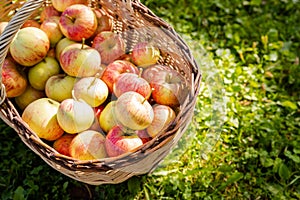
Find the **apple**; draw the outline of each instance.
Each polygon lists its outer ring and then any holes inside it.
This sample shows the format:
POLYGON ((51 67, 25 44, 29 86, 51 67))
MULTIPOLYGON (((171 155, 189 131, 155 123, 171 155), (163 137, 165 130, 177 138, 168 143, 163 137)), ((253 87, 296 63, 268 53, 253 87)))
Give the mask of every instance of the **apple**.
POLYGON ((105 144, 107 155, 110 157, 115 157, 123 154, 128 152, 132 152, 137 148, 144 144, 143 143, 143 142, 138 136, 135 132, 127 132, 121 127, 122 126, 116 125, 109 131, 106 137, 105 144))
POLYGON ((56 43, 55 51, 55 55, 57 60, 61 59, 60 58, 60 55, 63 49, 72 44, 75 44, 76 42, 72 40, 71 40, 68 38, 65 37, 58 41, 57 45, 56 43))
POLYGON ((47 55, 45 56, 49 57, 56 58, 56 52, 55 47, 53 47, 49 49, 47 55))
POLYGON ((73 139, 76 135, 74 134, 65 134, 63 135, 59 138, 54 141, 53 146, 54 149, 61 154, 66 155, 64 156, 69 156, 69 157, 71 156, 69 152, 71 151, 69 151, 70 149, 70 145, 73 139))
POLYGON ((100 54, 101 55, 102 63, 107 64, 107 65, 116 60, 124 54, 125 54, 125 43, 122 37, 116 33, 115 33, 111 31, 102 31, 94 37, 92 44, 92 47, 96 49, 100 54))
POLYGON ((8 24, 9 23, 5 21, 1 21, 3 22, 0 22, 0 36, 2 34, 8 24))
POLYGON ((133 91, 129 91, 122 94, 116 101, 116 103, 114 109, 115 118, 124 126, 130 129, 135 130, 141 130, 147 128, 152 122, 154 117, 154 113, 152 107, 148 101, 142 95, 138 93, 133 91))
POLYGON ((27 28, 20 29, 15 36, 12 41, 10 45, 10 53, 14 60, 20 64, 24 66, 32 66, 38 63, 43 60, 47 53, 50 47, 50 43, 48 37, 46 33, 40 29, 35 27, 25 27, 27 28))
POLYGON ((113 29, 113 20, 100 8, 95 8, 94 11, 95 14, 97 19, 98 25, 97 23, 97 28, 94 34, 95 37, 98 33, 105 31, 112 31, 113 29))
POLYGON ((72 98, 72 92, 74 85, 76 81, 76 78, 74 77, 69 76, 65 74, 58 74, 50 77, 47 81, 45 87, 45 92, 47 97, 55 100, 59 102, 61 102, 66 99, 71 98, 72 98))
POLYGON ((28 78, 30 85, 34 88, 38 90, 44 90, 45 88, 46 83, 49 78, 54 75, 59 74, 61 69, 58 62, 55 58, 46 56, 42 61, 30 68, 29 67, 28 74, 28 78))
POLYGON ((154 64, 156 64, 160 57, 160 50, 156 47, 147 42, 138 42, 134 47, 132 51, 131 58, 133 63, 138 66, 144 68, 154 64))
POLYGON ((42 23, 47 19, 53 16, 60 16, 60 12, 53 7, 52 5, 47 5, 49 6, 44 7, 40 14, 40 20, 42 23))
POLYGON ((35 20, 31 19, 29 19, 25 21, 21 28, 29 27, 33 27, 40 28, 40 26, 41 24, 35 20))
POLYGON ((76 99, 80 99, 84 101, 88 104, 93 107, 96 107, 100 105, 105 102, 107 98, 109 93, 107 85, 100 78, 96 77, 85 77, 83 78, 82 78, 74 84, 74 96, 76 99))
POLYGON ((184 77, 180 73, 173 69, 164 65, 154 65, 145 69, 142 74, 142 77, 147 80, 150 84, 151 88, 153 88, 152 95, 153 98, 156 103, 166 105, 173 107, 177 107, 183 102, 187 95, 189 90, 186 84, 184 77))
POLYGON ((28 124, 28 125, 37 135, 37 136, 41 138, 49 141, 53 141, 57 139, 63 135, 64 131, 59 125, 57 119, 57 114, 58 108, 60 104, 57 102, 51 99, 47 98, 41 98, 34 101, 27 106, 24 110, 22 114, 22 118, 24 122, 28 124))
POLYGON ((94 121, 94 110, 88 104, 83 101, 79 101, 72 99, 64 99, 60 104, 57 113, 57 119, 60 126, 65 132, 70 133, 72 134, 81 132, 86 130, 91 127, 94 121))
POLYGON ((26 89, 22 94, 18 96, 14 99, 17 106, 22 110, 23 110, 32 102, 38 99, 46 97, 45 92, 43 91, 38 90, 34 89, 31 85, 28 85, 26 89))
POLYGON ((42 30, 46 33, 48 37, 50 42, 50 46, 53 47, 57 44, 57 42, 61 40, 63 37, 63 35, 60 29, 59 24, 60 17, 58 16, 52 16, 52 17, 45 19, 41 25, 40 28, 42 30))
POLYGON ((8 57, 4 59, 4 60, 2 68, 2 83, 3 83, 5 87, 6 95, 8 98, 13 97, 19 96, 20 95, 25 91, 28 84, 27 81, 25 73, 21 70, 19 65, 16 63, 14 61, 11 57, 8 57))
POLYGON ((69 154, 70 152, 71 157, 81 160, 90 160, 99 159, 107 157, 107 155, 105 145, 105 140, 106 140, 105 136, 100 133, 96 131, 91 130, 87 130, 80 133, 74 137, 70 145, 69 154))
POLYGON ((94 130, 102 133, 103 132, 100 126, 99 122, 99 118, 101 113, 105 107, 104 103, 103 105, 102 103, 100 106, 92 108, 94 109, 95 116, 94 121, 90 128, 87 130, 94 130))
POLYGON ((119 76, 118 77, 113 86, 113 92, 117 98, 118 97, 120 96, 124 93, 130 91, 134 91, 140 94, 145 98, 148 99, 150 96, 152 91, 149 83, 143 78, 141 76, 134 73, 124 73, 119 76))
POLYGON ((74 44, 72 44, 63 49, 63 50, 60 55, 60 63, 61 67, 65 73, 71 76, 78 77, 85 77, 94 76, 102 71, 101 63, 101 59, 100 55, 97 50, 89 46, 84 44, 83 40, 82 44, 78 43, 74 44))
POLYGON ((154 118, 152 122, 147 128, 147 132, 152 138, 154 137, 166 129, 174 119, 175 119, 176 115, 174 111, 171 107, 165 105, 155 104, 154 106, 153 104, 154 118))
POLYGON ((102 74, 101 79, 105 82, 108 87, 110 92, 112 93, 113 91, 113 85, 120 74, 127 72, 139 74, 139 70, 138 69, 135 65, 128 61, 122 60, 118 60, 114 61, 108 65, 107 65, 102 74))
POLYGON ((53 6, 57 11, 62 12, 66 10, 66 8, 72 5, 77 4, 82 4, 86 5, 88 4, 88 0, 51 0, 51 2, 53 6))
POLYGON ((111 128, 116 125, 117 125, 117 122, 115 118, 114 112, 114 108, 116 101, 114 100, 112 101, 110 101, 104 108, 100 114, 99 118, 98 116, 100 128, 105 132, 108 133, 111 128))
POLYGON ((148 142, 153 138, 150 136, 149 135, 146 130, 147 129, 142 129, 144 130, 140 130, 136 131, 136 133, 141 140, 142 140, 143 144, 147 143, 148 142))
POLYGON ((131 59, 131 54, 129 53, 125 53, 127 54, 123 54, 120 58, 119 56, 118 60, 123 60, 127 61, 132 62, 131 59))
POLYGON ((81 4, 75 4, 66 8, 64 12, 62 13, 60 17, 59 24, 61 31, 63 35, 72 40, 77 41, 82 41, 83 38, 86 39, 90 38, 95 32, 97 28, 97 19, 95 14, 91 8, 85 5, 81 4))

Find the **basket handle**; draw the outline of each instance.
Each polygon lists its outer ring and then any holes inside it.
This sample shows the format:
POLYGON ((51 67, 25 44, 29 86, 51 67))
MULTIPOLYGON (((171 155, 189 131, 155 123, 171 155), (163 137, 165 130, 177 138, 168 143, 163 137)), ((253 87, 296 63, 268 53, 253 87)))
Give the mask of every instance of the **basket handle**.
POLYGON ((4 83, 3 85, 2 80, 2 67, 6 56, 9 49, 9 46, 11 42, 15 35, 24 23, 31 15, 31 14, 43 4, 44 0, 30 0, 25 3, 24 4, 16 13, 9 22, 0 37, 0 106, 4 101, 6 96, 4 83))

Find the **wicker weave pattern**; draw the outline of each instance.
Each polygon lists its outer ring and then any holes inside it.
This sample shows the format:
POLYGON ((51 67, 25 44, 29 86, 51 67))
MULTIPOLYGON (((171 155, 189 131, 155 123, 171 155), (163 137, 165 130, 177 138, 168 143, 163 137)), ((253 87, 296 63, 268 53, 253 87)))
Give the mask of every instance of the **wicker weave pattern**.
MULTIPOLYGON (((57 152, 50 146, 43 142, 23 121, 10 99, 6 98, 4 87, 1 88, 0 99, 0 115, 1 119, 14 129, 18 134, 22 141, 33 151, 52 167, 62 173, 76 180, 94 185, 107 184, 114 184, 122 182, 136 175, 151 173, 164 158, 178 141, 186 129, 192 117, 201 79, 201 74, 189 48, 172 27, 154 14, 145 6, 136 0, 129 1, 121 0, 93 0, 88 5, 94 8, 100 7, 113 19, 114 31, 122 35, 126 40, 127 51, 131 50, 136 42, 142 40, 150 41, 158 45, 162 52, 162 56, 159 62, 168 65, 182 74, 185 78, 190 90, 188 95, 181 106, 174 123, 166 130, 149 142, 138 148, 135 152, 122 155, 118 157, 87 161, 81 161, 62 155, 57 152)), ((0 12, 0 19, 4 19, 9 18, 9 24, 0 38, 0 73, 5 58, 7 54, 11 40, 22 25, 28 18, 33 17, 36 12, 42 7, 50 4, 50 0, 30 0, 25 3, 21 0, 14 4, 9 0, 5 0, 8 7, 3 7, 4 10, 10 9, 10 11, 0 12), (13 17, 10 19, 10 14, 13 10, 13 17)))

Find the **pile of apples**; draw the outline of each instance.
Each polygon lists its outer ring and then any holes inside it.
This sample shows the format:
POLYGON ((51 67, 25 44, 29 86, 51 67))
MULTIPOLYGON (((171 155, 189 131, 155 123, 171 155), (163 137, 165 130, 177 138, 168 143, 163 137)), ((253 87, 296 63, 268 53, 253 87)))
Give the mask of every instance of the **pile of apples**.
MULTIPOLYGON (((178 72, 168 66, 158 64, 161 57, 160 49, 148 42, 142 41, 138 42, 130 52, 126 52, 126 42, 119 34, 113 32, 113 19, 100 9, 90 8, 87 4, 87 0, 52 0, 52 5, 42 8, 38 18, 27 20, 12 40, 9 51, 5 59, 2 70, 2 81, 5 86, 7 97, 12 99, 21 112, 23 121, 43 140, 52 145, 55 150, 64 155, 83 160, 90 160, 118 156, 124 153, 133 151, 156 136, 169 126, 175 119, 180 105, 187 95, 188 89, 183 76, 178 72)), ((0 22, 0 34, 4 29, 8 22, 0 22)))

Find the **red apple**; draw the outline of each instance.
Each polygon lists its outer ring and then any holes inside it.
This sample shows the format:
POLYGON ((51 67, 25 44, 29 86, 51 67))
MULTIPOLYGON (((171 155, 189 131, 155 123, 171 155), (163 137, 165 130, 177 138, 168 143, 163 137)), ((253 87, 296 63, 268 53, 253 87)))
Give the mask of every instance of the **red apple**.
POLYGON ((101 128, 99 123, 99 119, 100 115, 105 107, 104 103, 103 105, 102 103, 100 106, 92 108, 94 109, 95 117, 94 121, 90 128, 87 130, 92 130, 97 131, 102 133, 103 132, 101 128))
POLYGON ((127 61, 132 62, 131 58, 131 54, 123 54, 122 56, 117 59, 119 60, 123 60, 127 61))
POLYGON ((57 11, 62 12, 66 10, 66 8, 72 5, 77 4, 83 4, 87 5, 88 4, 88 0, 51 0, 51 2, 53 6, 57 11))
POLYGON ((174 119, 175 119, 176 115, 174 111, 171 107, 165 105, 155 104, 154 106, 153 104, 154 118, 152 122, 146 129, 149 136, 154 137, 167 128, 174 119))
POLYGON ((68 38, 75 41, 82 41, 82 39, 87 39, 91 37, 93 35, 97 28, 97 21, 96 16, 91 8, 85 5, 81 4, 77 4, 67 7, 66 10, 60 15, 59 25, 62 33, 68 38))
POLYGON ((139 70, 138 69, 135 65, 128 61, 122 60, 117 60, 107 65, 102 74, 101 79, 105 82, 108 87, 110 92, 112 93, 113 91, 113 85, 115 82, 118 76, 123 73, 128 72, 132 73, 139 74, 139 70))
POLYGON ((60 55, 60 63, 61 67, 65 73, 71 76, 78 77, 85 77, 94 76, 98 73, 101 73, 102 69, 101 64, 101 59, 100 55, 97 50, 87 45, 76 43, 77 44, 72 44, 63 49, 63 50, 60 55))
POLYGON ((130 129, 135 130, 142 130, 148 127, 152 122, 154 117, 154 113, 152 107, 146 99, 142 95, 138 93, 133 91, 123 93, 116 101, 116 104, 114 108, 115 117, 118 121, 120 123, 124 126, 130 129))
POLYGON ((22 118, 24 122, 28 124, 28 125, 37 135, 39 137, 46 140, 53 141, 57 139, 63 135, 64 131, 59 125, 57 119, 57 113, 59 105, 59 103, 51 99, 47 98, 41 98, 34 101, 27 106, 24 110, 22 114, 22 118))
POLYGON ((93 107, 96 107, 100 105, 105 102, 107 98, 109 93, 107 85, 100 78, 94 77, 85 77, 83 78, 82 78, 74 84, 74 96, 76 99, 80 99, 84 101, 88 104, 93 107))
POLYGON ((160 57, 160 50, 156 47, 147 42, 140 42, 136 44, 133 49, 132 52, 131 58, 133 63, 140 67, 147 67, 151 65, 156 64, 160 57))
POLYGON ((147 99, 150 97, 151 93, 151 88, 149 83, 143 78, 141 76, 134 73, 124 73, 119 76, 118 77, 113 86, 113 92, 117 98, 118 97, 120 96, 124 93, 130 91, 134 91, 140 94, 145 98, 147 99))
POLYGON ((113 20, 106 14, 105 13, 101 8, 95 8, 94 10, 97 20, 98 23, 97 28, 94 34, 95 37, 98 33, 105 31, 112 31, 113 29, 113 20))
POLYGON ((47 19, 53 16, 60 16, 60 12, 57 10, 51 5, 44 7, 40 14, 40 21, 43 22, 47 19))
POLYGON ((70 76, 69 76, 65 74, 58 74, 50 77, 47 81, 45 85, 45 92, 47 97, 57 101, 60 102, 61 102, 66 99, 72 98, 72 91, 77 78, 70 76))
POLYGON ((66 156, 71 156, 69 152, 70 152, 70 145, 73 139, 76 135, 74 134, 65 134, 63 135, 59 138, 54 141, 53 146, 54 149, 61 154, 65 155, 66 156))
POLYGON ((187 95, 189 90, 186 84, 184 77, 180 73, 175 70, 163 65, 153 65, 144 70, 142 76, 145 79, 150 83, 151 88, 153 88, 152 95, 153 98, 156 103, 166 105, 173 107, 179 106, 185 99, 187 95))
POLYGON ((149 135, 146 130, 147 129, 142 129, 144 130, 140 130, 136 131, 136 133, 141 140, 142 140, 143 144, 147 143, 148 142, 153 138, 150 136, 149 135))
POLYGON ((25 21, 21 28, 29 27, 33 27, 40 28, 40 26, 41 24, 35 20, 31 19, 29 19, 25 21))
POLYGON ((24 66, 32 66, 42 61, 47 54, 50 47, 50 43, 48 37, 46 33, 40 29, 35 27, 25 27, 27 28, 20 29, 15 36, 12 41, 10 45, 10 53, 14 60, 20 64, 24 66))
POLYGON ((6 96, 10 98, 11 97, 15 97, 21 95, 26 89, 27 85, 27 81, 25 73, 21 70, 19 65, 16 63, 15 63, 13 59, 8 57, 6 58, 5 59, 2 68, 2 83, 4 84, 6 93, 6 96))
POLYGON ((40 27, 41 31, 42 30, 46 33, 48 37, 50 42, 50 46, 53 47, 57 44, 57 42, 61 40, 62 37, 63 39, 63 35, 60 29, 59 24, 60 17, 58 16, 53 16, 44 20, 40 27))
POLYGON ((105 136, 100 133, 96 131, 91 130, 87 130, 80 133, 74 137, 70 145, 70 150, 69 150, 71 157, 81 160, 90 160, 99 159, 107 157, 107 155, 105 145, 105 136))
POLYGON ((79 101, 72 99, 66 99, 61 102, 58 108, 57 115, 57 120, 60 126, 65 132, 70 133, 72 134, 81 132, 86 130, 91 127, 94 121, 94 110, 88 104, 83 101, 79 101))
POLYGON ((106 137, 105 144, 106 149, 108 157, 113 157, 121 155, 125 153, 134 151, 134 150, 144 144, 143 143, 143 142, 138 136, 135 132, 124 132, 124 130, 121 126, 117 125, 116 124, 109 132, 106 137))
POLYGON ((96 35, 94 39, 93 40, 92 47, 96 49, 100 54, 101 55, 102 63, 107 64, 107 65, 116 60, 124 54, 125 54, 125 43, 123 39, 120 35, 111 31, 103 31, 96 35))
POLYGON ((28 78, 30 85, 34 88, 38 90, 44 90, 45 88, 46 83, 49 78, 54 75, 59 74, 61 69, 58 62, 55 58, 46 56, 43 60, 32 67, 28 70, 28 78))
POLYGON ((20 95, 16 97, 15 98, 15 102, 20 109, 23 110, 32 102, 36 100, 41 98, 46 97, 45 92, 43 91, 38 90, 34 89, 31 85, 28 85, 25 91, 20 95))

